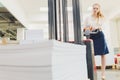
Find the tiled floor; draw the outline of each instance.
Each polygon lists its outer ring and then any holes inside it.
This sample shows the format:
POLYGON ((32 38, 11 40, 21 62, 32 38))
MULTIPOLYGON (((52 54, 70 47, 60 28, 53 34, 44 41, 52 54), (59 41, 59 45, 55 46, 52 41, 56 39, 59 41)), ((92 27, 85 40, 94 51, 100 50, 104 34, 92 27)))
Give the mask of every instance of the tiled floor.
MULTIPOLYGON (((106 79, 104 80, 120 80, 120 70, 106 70, 106 79)), ((97 76, 98 80, 101 80, 101 70, 98 70, 97 72, 97 76)))

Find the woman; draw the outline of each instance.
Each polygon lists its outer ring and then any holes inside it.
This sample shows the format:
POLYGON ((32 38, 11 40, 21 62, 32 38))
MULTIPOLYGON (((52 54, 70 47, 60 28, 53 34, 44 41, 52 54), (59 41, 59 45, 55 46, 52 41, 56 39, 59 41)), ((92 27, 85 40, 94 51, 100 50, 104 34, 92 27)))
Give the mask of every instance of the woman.
POLYGON ((101 60, 102 68, 101 66, 102 71, 102 75, 101 73, 102 77, 102 80, 106 79, 105 78, 105 71, 106 65, 105 61, 106 61, 105 55, 109 53, 109 51, 104 37, 104 33, 102 32, 102 28, 106 26, 103 26, 104 18, 103 14, 101 13, 100 6, 98 3, 94 3, 96 4, 93 4, 93 12, 91 16, 90 14, 90 16, 86 18, 85 23, 85 29, 88 29, 94 32, 97 32, 97 34, 91 34, 90 37, 93 41, 94 45, 94 49, 95 55, 100 55, 101 56, 101 60))

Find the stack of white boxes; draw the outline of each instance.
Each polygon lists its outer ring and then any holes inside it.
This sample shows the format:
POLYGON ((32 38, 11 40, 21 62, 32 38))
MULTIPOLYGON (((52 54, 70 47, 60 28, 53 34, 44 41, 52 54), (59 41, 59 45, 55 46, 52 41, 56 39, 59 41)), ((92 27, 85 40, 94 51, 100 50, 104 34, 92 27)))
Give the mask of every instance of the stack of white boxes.
POLYGON ((5 45, 7 46, 0 46, 0 80, 87 80, 87 74, 86 55, 86 47, 84 46, 60 42, 52 40, 53 41, 43 41, 38 44, 17 45, 13 46, 5 45))

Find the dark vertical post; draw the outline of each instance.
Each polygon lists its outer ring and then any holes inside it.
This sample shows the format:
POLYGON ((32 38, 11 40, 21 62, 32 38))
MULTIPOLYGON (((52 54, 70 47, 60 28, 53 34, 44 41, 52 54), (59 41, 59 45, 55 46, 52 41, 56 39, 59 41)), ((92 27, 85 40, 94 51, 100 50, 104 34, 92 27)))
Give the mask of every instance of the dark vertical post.
POLYGON ((49 24, 49 39, 56 39, 57 41, 57 18, 56 14, 57 16, 56 5, 56 0, 48 0, 48 14, 49 22, 48 20, 49 24))
POLYGON ((72 0, 73 10, 73 15, 74 29, 74 39, 76 44, 80 44, 78 43, 82 44, 82 40, 81 35, 82 37, 81 30, 81 22, 80 9, 80 4, 79 0, 72 0))
POLYGON ((86 54, 87 66, 88 70, 87 68, 88 72, 88 78, 91 80, 97 80, 97 75, 95 63, 94 52, 93 41, 89 39, 85 40, 84 42, 86 46, 86 54))
POLYGON ((54 0, 54 8, 53 6, 54 10, 54 24, 55 24, 54 28, 55 32, 54 31, 55 40, 59 39, 58 38, 57 25, 57 2, 58 1, 54 0))
POLYGON ((63 41, 66 42, 69 40, 69 36, 68 27, 68 18, 67 5, 67 0, 62 0, 62 7, 63 19, 63 41))
POLYGON ((53 4, 52 0, 48 0, 48 19, 49 27, 48 25, 49 31, 49 39, 53 39, 52 31, 53 25, 53 16, 52 18, 53 14, 53 4))

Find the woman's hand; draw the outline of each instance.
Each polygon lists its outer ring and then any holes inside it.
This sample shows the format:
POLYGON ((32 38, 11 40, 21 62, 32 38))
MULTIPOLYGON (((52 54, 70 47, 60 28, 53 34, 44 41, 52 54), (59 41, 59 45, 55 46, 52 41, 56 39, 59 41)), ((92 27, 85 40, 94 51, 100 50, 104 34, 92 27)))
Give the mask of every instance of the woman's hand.
POLYGON ((97 27, 99 28, 95 28, 101 30, 103 29, 101 27, 97 27))
POLYGON ((83 29, 84 33, 87 29, 88 30, 92 31, 93 29, 93 27, 86 27, 83 29))
POLYGON ((97 29, 102 30, 102 28, 100 27, 97 29))
POLYGON ((97 29, 102 30, 102 28, 101 27, 97 27, 96 29, 96 27, 92 27, 92 31, 97 29))

